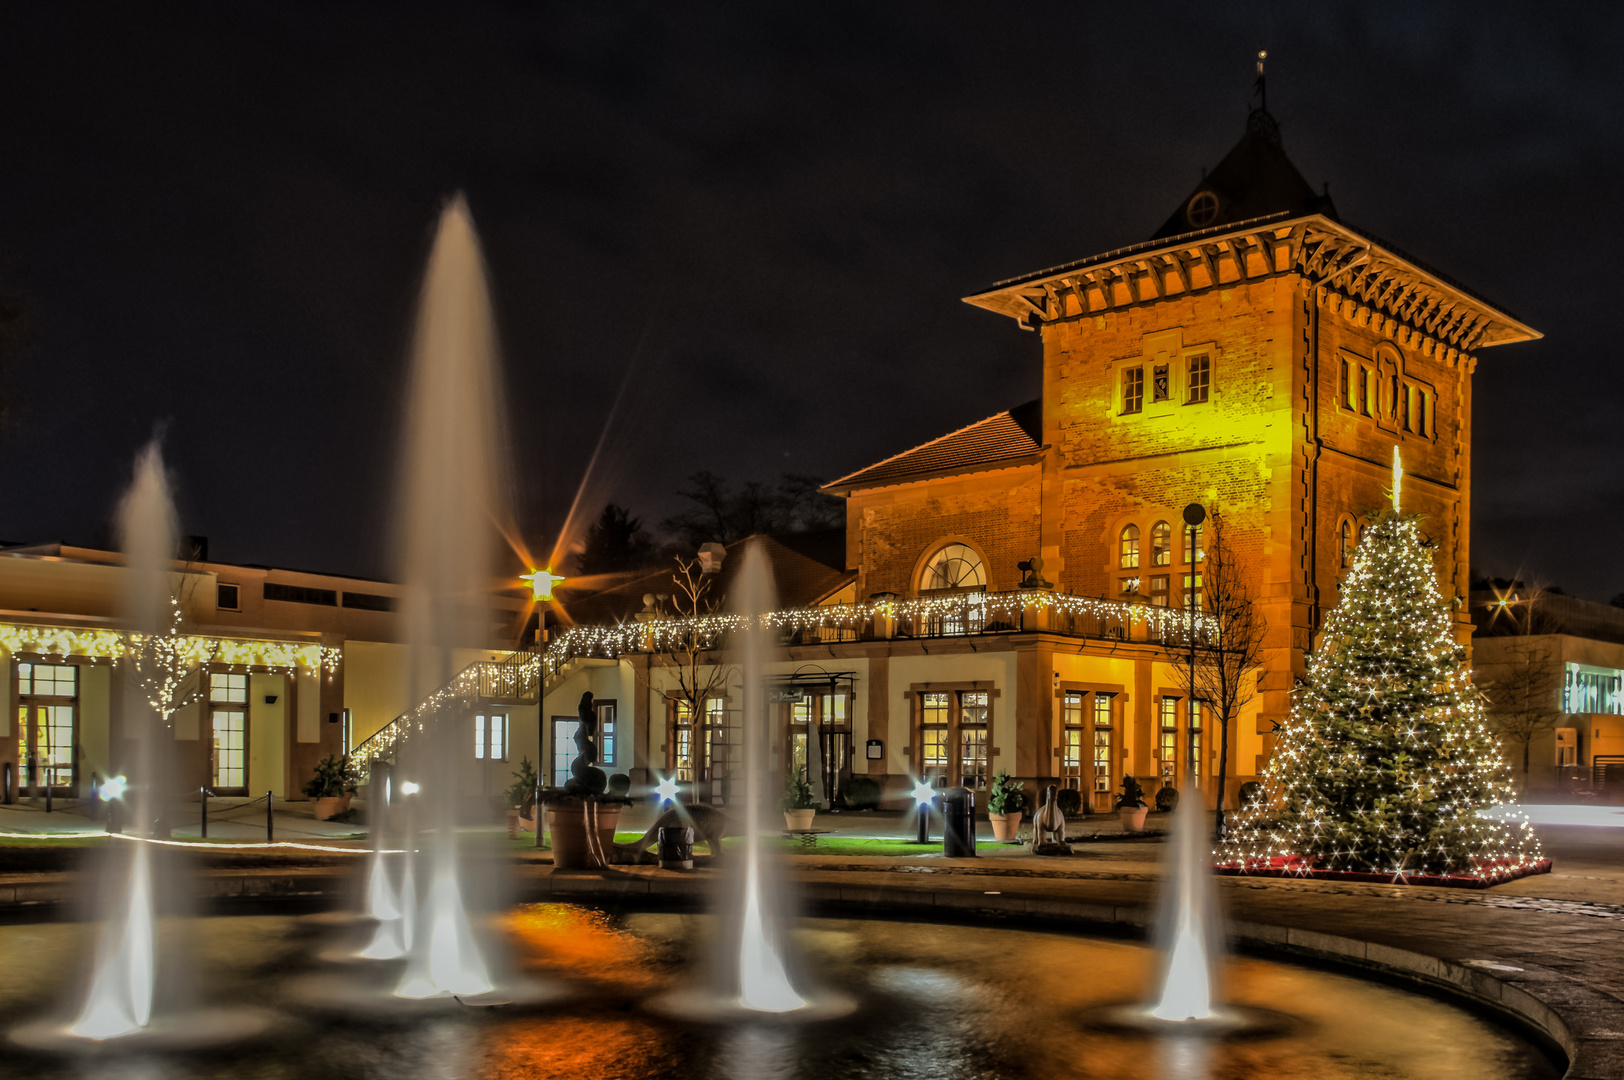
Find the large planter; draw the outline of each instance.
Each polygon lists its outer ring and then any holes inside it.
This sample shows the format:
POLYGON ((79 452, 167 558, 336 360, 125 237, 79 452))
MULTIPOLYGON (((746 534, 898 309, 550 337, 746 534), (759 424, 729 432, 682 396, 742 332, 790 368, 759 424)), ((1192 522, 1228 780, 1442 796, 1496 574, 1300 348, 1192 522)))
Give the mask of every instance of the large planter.
MULTIPOLYGON (((560 805, 547 809, 548 830, 551 834, 554 865, 556 869, 573 870, 596 869, 601 868, 588 845, 584 805, 560 805)), ((596 804, 597 836, 601 852, 607 857, 612 849, 615 831, 622 806, 614 804, 596 804)))
POLYGON ((1017 841, 1022 814, 1018 811, 1013 813, 999 814, 989 813, 989 820, 991 824, 994 842, 1009 843, 1017 841))
POLYGON ((815 809, 783 810, 786 827, 787 831, 805 831, 811 829, 815 814, 815 809))
POLYGON ((332 797, 319 797, 314 800, 314 818, 318 821, 325 821, 348 810, 351 802, 351 796, 347 794, 342 796, 332 797))
POLYGON ((1133 808, 1119 808, 1119 815, 1124 831, 1135 832, 1142 831, 1149 808, 1148 806, 1133 808))

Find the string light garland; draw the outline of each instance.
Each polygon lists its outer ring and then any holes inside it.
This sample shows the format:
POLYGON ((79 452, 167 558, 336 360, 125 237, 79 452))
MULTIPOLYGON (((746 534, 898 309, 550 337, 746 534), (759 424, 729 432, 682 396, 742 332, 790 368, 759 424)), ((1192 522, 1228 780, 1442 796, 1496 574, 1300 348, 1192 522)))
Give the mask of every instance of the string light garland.
MULTIPOLYGON (((174 646, 178 656, 192 664, 210 662, 236 667, 261 667, 292 675, 295 671, 335 673, 341 661, 341 650, 310 643, 226 638, 180 634, 174 646)), ((139 649, 149 636, 102 629, 87 629, 8 623, 0 623, 0 646, 11 653, 63 658, 75 657, 98 661, 120 661, 139 649)))
MULTIPOLYGON (((1182 609, 1062 593, 1041 588, 993 593, 964 593, 914 598, 883 597, 861 602, 780 610, 759 616, 761 627, 781 632, 832 630, 856 632, 882 620, 910 621, 917 627, 957 622, 962 625, 1019 627, 1025 612, 1045 612, 1071 618, 1085 617, 1120 626, 1124 636, 1136 623, 1167 644, 1187 635, 1192 614, 1182 609)), ((627 653, 664 651, 696 642, 701 649, 719 647, 726 636, 748 627, 753 617, 732 613, 718 613, 692 618, 661 617, 606 626, 565 628, 554 635, 545 652, 515 653, 506 661, 473 663, 411 710, 375 732, 353 750, 366 758, 390 756, 404 737, 424 730, 431 718, 443 708, 465 706, 481 696, 480 689, 507 669, 515 687, 536 688, 574 659, 600 657, 613 659, 627 653)), ((1205 626, 1206 616, 1195 614, 1197 630, 1205 626)))
POLYGON ((1515 876, 1546 866, 1526 814, 1514 811, 1495 821, 1479 811, 1515 800, 1510 770, 1485 720, 1483 702, 1455 633, 1453 608, 1438 589, 1430 544, 1420 535, 1418 518, 1397 512, 1399 472, 1395 463, 1394 508, 1370 520, 1342 583, 1340 601, 1330 615, 1263 778, 1266 797, 1244 806, 1231 818, 1232 827, 1215 853, 1219 866, 1242 872, 1340 872, 1467 877, 1487 882, 1515 876))

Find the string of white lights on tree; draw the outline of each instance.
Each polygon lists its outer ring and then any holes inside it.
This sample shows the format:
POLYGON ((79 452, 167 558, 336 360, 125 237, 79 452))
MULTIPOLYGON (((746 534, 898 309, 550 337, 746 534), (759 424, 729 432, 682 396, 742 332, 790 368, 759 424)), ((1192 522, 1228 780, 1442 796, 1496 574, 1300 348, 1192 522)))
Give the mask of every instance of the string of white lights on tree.
POLYGON ((1242 870, 1300 872, 1319 870, 1392 874, 1457 875, 1492 881, 1534 868, 1543 856, 1525 815, 1491 820, 1478 811, 1515 801, 1508 767, 1484 718, 1483 703, 1456 635, 1453 608, 1438 589, 1430 544, 1421 537, 1417 517, 1400 514, 1395 496, 1394 508, 1374 518, 1364 531, 1342 584, 1340 601, 1330 616, 1264 775, 1265 797, 1242 807, 1215 855, 1220 865, 1242 870))

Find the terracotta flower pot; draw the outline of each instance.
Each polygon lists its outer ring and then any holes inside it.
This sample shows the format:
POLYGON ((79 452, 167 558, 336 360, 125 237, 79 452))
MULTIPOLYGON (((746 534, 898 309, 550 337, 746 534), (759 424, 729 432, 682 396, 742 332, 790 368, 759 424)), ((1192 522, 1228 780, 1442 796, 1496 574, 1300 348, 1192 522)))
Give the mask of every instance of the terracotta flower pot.
POLYGON ((1010 843, 1017 840, 1022 813, 1018 811, 1004 814, 989 813, 989 817, 995 842, 1010 843))
MULTIPOLYGON (((548 828, 551 834, 554 865, 556 869, 579 870, 600 868, 587 842, 587 833, 584 807, 578 804, 550 807, 547 811, 548 828)), ((597 834, 601 851, 607 856, 613 847, 615 830, 622 807, 618 805, 597 805, 597 834)))
POLYGON ((815 809, 783 810, 787 830, 794 831, 803 831, 811 828, 815 815, 815 809))
POLYGON ((1150 807, 1144 806, 1136 808, 1123 808, 1119 809, 1120 820, 1125 831, 1136 832, 1143 830, 1146 816, 1150 807))
POLYGON ((349 809, 351 796, 347 794, 342 796, 332 797, 321 797, 314 800, 314 818, 318 821, 328 820, 335 816, 344 812, 349 809))

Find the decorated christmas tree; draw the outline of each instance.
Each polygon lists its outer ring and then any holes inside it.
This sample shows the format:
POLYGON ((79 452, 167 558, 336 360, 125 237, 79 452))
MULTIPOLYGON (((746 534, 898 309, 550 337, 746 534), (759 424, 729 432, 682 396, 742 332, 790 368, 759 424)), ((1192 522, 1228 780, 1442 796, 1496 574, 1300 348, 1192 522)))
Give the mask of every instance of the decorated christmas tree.
MULTIPOLYGON (((1329 615, 1288 722, 1277 731, 1277 746, 1263 777, 1266 797, 1242 808, 1218 853, 1219 863, 1253 869, 1270 867, 1405 874, 1463 875, 1490 879, 1529 869, 1541 860, 1538 841, 1525 821, 1484 818, 1477 811, 1515 800, 1508 767, 1484 718, 1482 700, 1473 685, 1465 651, 1456 640, 1452 604, 1439 593, 1430 544, 1420 533, 1418 517, 1401 515, 1396 495, 1393 508, 1369 519, 1342 584, 1340 602, 1329 615)), ((1395 462, 1395 490, 1402 475, 1395 462)))

